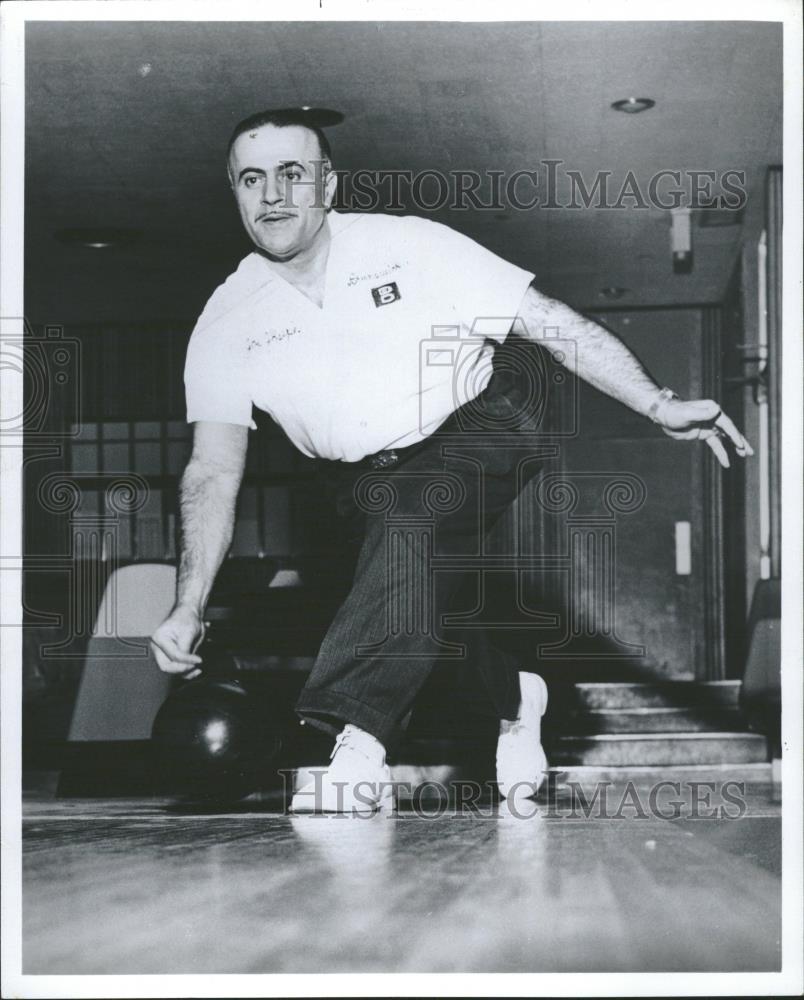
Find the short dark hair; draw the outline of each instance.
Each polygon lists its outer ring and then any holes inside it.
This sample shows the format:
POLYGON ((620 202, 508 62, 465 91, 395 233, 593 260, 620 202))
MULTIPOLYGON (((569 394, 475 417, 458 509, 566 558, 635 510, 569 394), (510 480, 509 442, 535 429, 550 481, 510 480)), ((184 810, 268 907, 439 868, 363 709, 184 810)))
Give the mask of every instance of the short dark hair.
POLYGON ((317 139, 322 160, 331 161, 331 149, 328 139, 321 128, 311 123, 304 109, 272 109, 255 113, 239 122, 235 127, 230 137, 227 149, 227 163, 231 154, 232 148, 238 137, 244 133, 268 125, 280 128, 292 126, 299 126, 305 128, 314 134, 317 139))

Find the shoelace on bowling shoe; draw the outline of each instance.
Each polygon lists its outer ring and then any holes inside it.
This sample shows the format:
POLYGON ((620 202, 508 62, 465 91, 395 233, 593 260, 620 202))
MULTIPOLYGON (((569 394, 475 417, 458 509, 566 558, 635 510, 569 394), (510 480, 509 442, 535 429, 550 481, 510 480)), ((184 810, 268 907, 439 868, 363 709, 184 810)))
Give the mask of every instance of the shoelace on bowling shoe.
MULTIPOLYGON (((338 751, 342 748, 350 749, 359 753, 372 763, 377 763, 376 754, 373 755, 365 746, 361 746, 355 730, 352 726, 346 726, 343 731, 336 736, 335 743, 329 759, 333 760, 338 751)), ((361 734, 370 738, 369 734, 361 734)))
POLYGON ((350 747, 350 739, 351 733, 342 732, 336 736, 335 743, 330 755, 330 761, 334 758, 339 749, 343 746, 350 747))
POLYGON ((517 735, 523 730, 533 731, 534 727, 524 722, 520 717, 514 720, 501 720, 500 725, 500 736, 507 735, 517 735))

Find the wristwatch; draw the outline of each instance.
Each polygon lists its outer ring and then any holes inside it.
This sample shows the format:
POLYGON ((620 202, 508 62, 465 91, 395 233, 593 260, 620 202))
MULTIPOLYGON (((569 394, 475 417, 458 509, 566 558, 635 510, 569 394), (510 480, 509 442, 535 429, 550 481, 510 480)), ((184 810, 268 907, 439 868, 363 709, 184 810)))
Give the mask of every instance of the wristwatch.
POLYGON ((669 400, 681 398, 675 392, 665 386, 660 391, 648 411, 648 417, 655 423, 659 423, 657 416, 659 410, 663 403, 669 400))

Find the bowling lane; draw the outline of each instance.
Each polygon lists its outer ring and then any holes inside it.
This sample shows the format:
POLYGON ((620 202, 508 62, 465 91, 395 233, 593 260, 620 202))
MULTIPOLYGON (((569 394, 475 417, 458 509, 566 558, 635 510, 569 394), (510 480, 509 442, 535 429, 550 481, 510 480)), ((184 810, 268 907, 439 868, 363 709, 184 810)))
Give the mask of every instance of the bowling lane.
MULTIPOLYGON (((24 841, 24 968, 27 973, 242 973, 350 971, 670 971, 770 970, 779 967, 779 878, 748 854, 727 850, 701 826, 659 820, 574 820, 548 817, 543 810, 526 821, 498 812, 487 817, 443 815, 433 819, 402 812, 396 818, 294 817, 268 812, 215 815, 165 814, 163 802, 116 802, 103 811, 101 803, 55 803, 33 811, 26 821, 24 841)), ((752 823, 763 822, 763 838, 773 817, 742 818, 738 844, 752 843, 752 823)))

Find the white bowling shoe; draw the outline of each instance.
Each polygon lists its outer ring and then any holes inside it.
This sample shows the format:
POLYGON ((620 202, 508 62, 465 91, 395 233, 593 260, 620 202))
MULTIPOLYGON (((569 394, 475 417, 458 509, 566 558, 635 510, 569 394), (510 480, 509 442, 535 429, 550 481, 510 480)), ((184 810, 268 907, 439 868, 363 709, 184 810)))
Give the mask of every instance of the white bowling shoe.
POLYGON ((521 701, 517 720, 501 720, 496 755, 496 766, 498 787, 502 798, 524 799, 534 797, 545 778, 548 764, 541 742, 541 720, 546 710, 548 698, 547 686, 541 676, 531 673, 519 672, 521 701))
POLYGON ((290 810, 294 813, 331 813, 370 814, 382 809, 394 809, 394 800, 390 769, 385 760, 385 748, 377 739, 356 726, 348 724, 337 737, 331 756, 331 764, 325 769, 312 771, 313 778, 293 795, 290 810))

